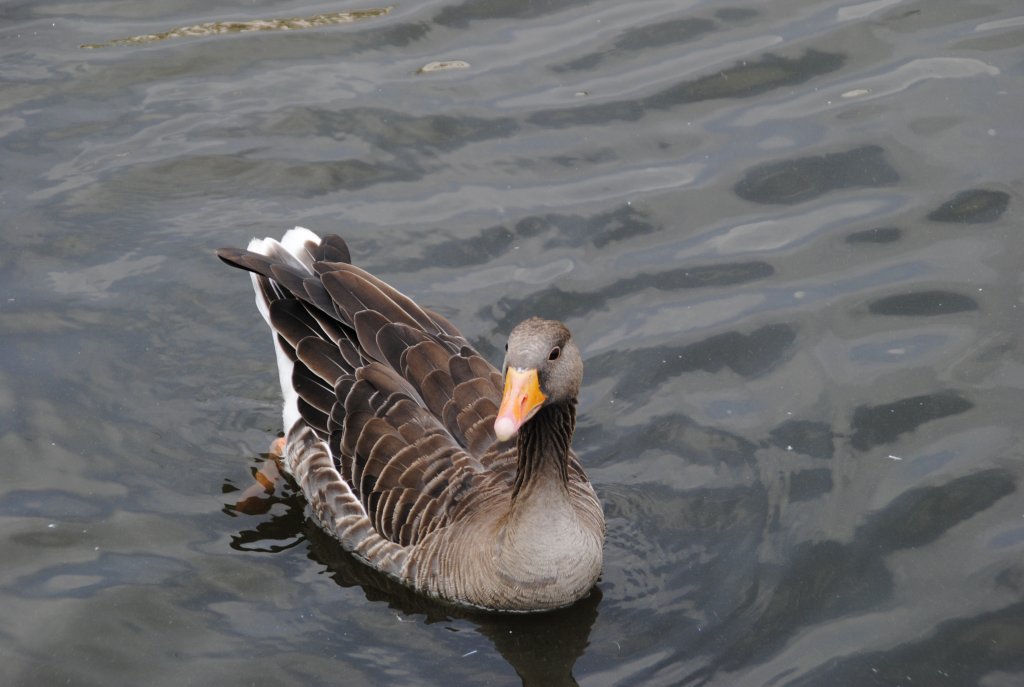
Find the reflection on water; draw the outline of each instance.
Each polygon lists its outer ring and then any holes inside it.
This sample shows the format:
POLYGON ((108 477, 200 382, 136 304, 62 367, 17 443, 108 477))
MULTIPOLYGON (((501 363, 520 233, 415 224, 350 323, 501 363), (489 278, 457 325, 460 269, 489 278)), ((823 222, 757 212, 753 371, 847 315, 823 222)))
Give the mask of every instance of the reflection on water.
POLYGON ((928 215, 928 219, 935 222, 948 222, 970 224, 994 222, 1000 218, 1008 207, 1010 196, 1006 192, 980 189, 974 189, 961 192, 928 215))
POLYGON ((868 306, 869 312, 878 315, 911 316, 928 316, 948 314, 974 310, 978 310, 978 304, 973 298, 960 294, 944 291, 925 291, 921 292, 900 294, 882 298, 871 302, 868 306))
POLYGON ((779 2, 717 7, 654 2, 488 0, 401 4, 361 21, 314 25, 316 17, 357 16, 348 7, 282 11, 175 0, 170 3, 40 2, 9 5, 0 28, 0 336, 0 447, 8 459, 0 491, 0 603, 6 685, 208 683, 708 685, 1020 684, 1024 679, 1024 534, 1019 397, 1024 383, 1021 272, 1020 8, 1013 2, 779 2), (288 486, 272 494, 249 488, 262 451, 281 428, 272 346, 244 280, 219 268, 212 249, 282 232, 297 223, 346 236, 357 262, 451 319, 495 363, 510 326, 530 314, 566 319, 583 349, 586 367, 575 445, 606 508, 606 565, 597 592, 571 610, 529 618, 476 616, 431 604, 365 569, 310 523, 303 498, 288 486), (251 31, 257 18, 313 16, 303 31, 251 31), (77 47, 132 35, 159 39, 101 51, 77 47), (428 63, 457 60, 468 67, 416 75, 428 63), (197 27, 201 37, 173 41, 169 27, 197 27))
POLYGON ((723 69, 712 75, 678 83, 645 97, 563 109, 542 111, 533 114, 527 119, 531 124, 551 128, 605 124, 619 120, 633 121, 645 116, 652 110, 662 110, 713 99, 750 97, 802 83, 816 76, 839 69, 843 62, 843 55, 808 49, 799 59, 767 54, 756 60, 746 60, 723 69))
POLYGON ((855 187, 889 186, 900 180, 897 172, 885 162, 882 148, 875 146, 866 146, 842 153, 783 161, 760 166, 748 172, 735 188, 736 194, 746 200, 759 203, 795 204, 810 201, 824 193, 855 187))
POLYGON ((853 232, 846 237, 846 242, 851 244, 860 243, 890 243, 900 240, 902 233, 899 227, 875 227, 875 228, 853 232))
MULTIPOLYGON (((465 620, 492 643, 495 649, 514 669, 525 685, 576 685, 571 669, 587 647, 590 631, 598 615, 601 593, 598 589, 570 608, 542 614, 491 614, 470 612, 420 596, 367 566, 346 551, 307 516, 305 500, 292 479, 286 478, 273 493, 247 499, 246 510, 259 512, 254 516, 238 515, 248 527, 232 537, 231 548, 274 554, 308 542, 308 556, 314 562, 325 567, 332 580, 342 587, 360 587, 368 600, 382 602, 405 616, 417 617, 428 623, 445 623, 455 619, 465 620)), ((237 487, 225 482, 224 493, 237 493, 237 487)), ((225 508, 226 513, 237 514, 237 507, 233 503, 225 508)))
POLYGON ((890 403, 873 406, 861 406, 855 410, 851 423, 853 433, 850 438, 851 445, 858 450, 867 450, 873 446, 891 443, 901 434, 915 430, 924 423, 971 410, 975 406, 956 391, 942 391, 936 393, 903 399, 890 403))

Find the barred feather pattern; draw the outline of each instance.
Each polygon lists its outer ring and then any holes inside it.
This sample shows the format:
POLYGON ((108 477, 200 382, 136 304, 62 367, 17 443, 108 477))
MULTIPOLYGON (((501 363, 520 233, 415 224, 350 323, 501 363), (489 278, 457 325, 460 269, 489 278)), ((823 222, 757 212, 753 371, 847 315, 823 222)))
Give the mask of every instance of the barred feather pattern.
POLYGON ((496 442, 493 425, 501 400, 502 374, 481 356, 446 318, 417 304, 381 280, 351 264, 349 248, 339 236, 321 237, 297 227, 280 240, 252 240, 248 250, 222 249, 217 254, 225 263, 252 272, 257 306, 273 333, 284 400, 285 444, 283 463, 302 489, 319 524, 368 565, 421 592, 461 605, 504 611, 546 610, 566 605, 585 595, 600 575, 604 522, 600 504, 570 445, 575 419, 575 400, 542 408, 515 440, 496 442))

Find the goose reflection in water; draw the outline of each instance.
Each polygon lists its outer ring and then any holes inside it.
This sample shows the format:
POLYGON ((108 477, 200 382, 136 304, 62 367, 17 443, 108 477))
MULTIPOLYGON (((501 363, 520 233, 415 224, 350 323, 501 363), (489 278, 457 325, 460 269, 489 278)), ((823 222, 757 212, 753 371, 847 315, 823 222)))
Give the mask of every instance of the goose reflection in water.
MULTIPOLYGON (((498 614, 470 611, 424 597, 371 569, 345 550, 306 515, 306 501, 290 477, 285 474, 273 489, 260 483, 239 493, 239 488, 227 480, 222 487, 223 493, 241 497, 223 506, 224 513, 240 518, 240 528, 231 538, 231 547, 239 551, 278 554, 303 546, 308 546, 307 556, 326 568, 331 578, 341 587, 360 587, 368 601, 382 603, 406 616, 427 623, 466 623, 488 640, 528 687, 577 685, 572 673, 574 665, 587 647, 602 598, 600 587, 594 587, 589 595, 568 608, 537 614, 498 614)), ((254 475, 261 476, 273 471, 274 460, 265 455, 251 467, 254 475)))

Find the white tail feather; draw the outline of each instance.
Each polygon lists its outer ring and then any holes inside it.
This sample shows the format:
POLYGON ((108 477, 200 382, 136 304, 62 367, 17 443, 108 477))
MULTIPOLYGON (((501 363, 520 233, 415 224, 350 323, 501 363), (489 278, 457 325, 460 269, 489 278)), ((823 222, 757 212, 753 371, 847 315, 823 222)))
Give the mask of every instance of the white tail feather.
MULTIPOLYGON (((283 424, 286 434, 301 418, 298 406, 298 394, 292 386, 293 363, 284 352, 270 321, 269 305, 259 285, 259 276, 252 274, 257 308, 272 331, 281 388, 284 400, 283 407, 283 424)), ((280 250, 286 251, 302 264, 312 271, 312 257, 305 248, 307 241, 319 245, 321 239, 313 232, 301 226, 287 231, 280 242, 272 238, 252 239, 247 247, 250 251, 269 256, 280 250)))

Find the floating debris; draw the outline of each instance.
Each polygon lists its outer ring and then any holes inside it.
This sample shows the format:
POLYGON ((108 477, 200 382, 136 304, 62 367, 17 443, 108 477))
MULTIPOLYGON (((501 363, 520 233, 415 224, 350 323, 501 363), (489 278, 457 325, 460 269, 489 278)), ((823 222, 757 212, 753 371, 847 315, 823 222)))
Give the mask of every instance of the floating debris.
POLYGON ((174 38, 203 37, 222 34, 268 31, 290 31, 352 23, 363 20, 381 17, 390 13, 392 7, 325 13, 307 17, 302 17, 240 21, 211 22, 172 29, 164 32, 110 40, 104 43, 80 45, 81 49, 94 49, 145 44, 174 38))
POLYGON ((423 74, 440 71, 469 69, 471 64, 462 60, 448 60, 446 61, 436 61, 427 63, 415 71, 416 74, 423 74))

